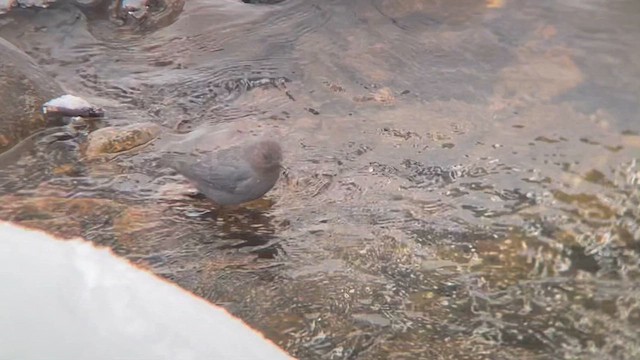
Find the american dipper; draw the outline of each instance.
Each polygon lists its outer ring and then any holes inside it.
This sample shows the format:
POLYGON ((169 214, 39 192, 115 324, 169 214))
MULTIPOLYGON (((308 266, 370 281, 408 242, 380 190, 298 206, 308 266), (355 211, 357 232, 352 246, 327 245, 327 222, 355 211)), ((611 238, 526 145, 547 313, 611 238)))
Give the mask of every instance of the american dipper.
POLYGON ((254 200, 259 198, 268 192, 275 184, 279 177, 281 170, 282 153, 280 145, 276 142, 271 140, 262 140, 246 145, 238 145, 205 155, 199 158, 186 154, 167 154, 163 159, 164 163, 192 182, 200 192, 219 205, 235 205, 254 200))

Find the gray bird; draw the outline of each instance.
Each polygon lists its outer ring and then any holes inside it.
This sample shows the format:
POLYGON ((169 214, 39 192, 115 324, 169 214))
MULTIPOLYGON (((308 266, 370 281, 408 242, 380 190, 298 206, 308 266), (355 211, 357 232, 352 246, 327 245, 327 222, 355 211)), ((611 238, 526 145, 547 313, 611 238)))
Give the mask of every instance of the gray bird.
POLYGON ((187 154, 169 153, 163 157, 162 162, 175 170, 193 183, 198 190, 218 205, 235 205, 258 199, 268 192, 275 184, 279 178, 282 167, 282 151, 280 146, 277 142, 270 140, 262 140, 245 145, 237 145, 198 157, 187 154))

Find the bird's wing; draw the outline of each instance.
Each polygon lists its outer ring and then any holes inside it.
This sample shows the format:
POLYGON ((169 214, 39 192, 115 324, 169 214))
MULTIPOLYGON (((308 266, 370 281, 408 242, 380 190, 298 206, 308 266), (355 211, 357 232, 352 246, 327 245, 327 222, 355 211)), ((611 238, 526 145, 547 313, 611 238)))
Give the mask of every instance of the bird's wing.
POLYGON ((209 163, 202 161, 195 164, 190 168, 189 172, 183 175, 191 180, 203 185, 209 188, 228 193, 235 193, 239 186, 252 178, 253 174, 252 170, 245 164, 239 162, 209 163))
POLYGON ((225 149, 217 153, 209 154, 199 158, 199 159, 192 155, 171 153, 164 156, 162 162, 196 184, 207 188, 230 193, 235 193, 239 185, 250 179, 253 174, 252 170, 237 155, 238 149, 225 149), (222 158, 224 161, 218 160, 222 158))
POLYGON ((163 166, 169 167, 175 170, 179 173, 187 172, 189 167, 196 163, 198 159, 194 156, 190 154, 180 153, 166 153, 162 155, 159 163, 163 166))

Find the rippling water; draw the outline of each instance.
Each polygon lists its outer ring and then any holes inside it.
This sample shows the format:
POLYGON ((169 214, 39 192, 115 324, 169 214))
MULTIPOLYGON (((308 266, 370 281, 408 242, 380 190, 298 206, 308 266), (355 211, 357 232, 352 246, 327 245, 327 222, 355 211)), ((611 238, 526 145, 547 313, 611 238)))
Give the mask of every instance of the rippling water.
POLYGON ((509 359, 596 358, 635 359, 640 357, 640 123, 640 47, 640 2, 629 0, 548 1, 464 0, 449 2, 409 0, 311 1, 194 1, 170 3, 140 26, 116 23, 103 10, 60 3, 47 10, 15 10, 0 18, 0 35, 28 53, 68 91, 84 97, 105 109, 104 125, 124 125, 148 121, 163 125, 168 132, 150 146, 101 161, 91 161, 82 156, 86 133, 69 133, 68 128, 49 128, 0 156, 1 217, 63 234, 78 235, 109 246, 135 262, 230 310, 301 359, 509 359), (223 218, 206 200, 166 195, 179 180, 158 167, 155 152, 175 139, 208 144, 209 129, 227 126, 280 134, 290 172, 264 200, 223 218))

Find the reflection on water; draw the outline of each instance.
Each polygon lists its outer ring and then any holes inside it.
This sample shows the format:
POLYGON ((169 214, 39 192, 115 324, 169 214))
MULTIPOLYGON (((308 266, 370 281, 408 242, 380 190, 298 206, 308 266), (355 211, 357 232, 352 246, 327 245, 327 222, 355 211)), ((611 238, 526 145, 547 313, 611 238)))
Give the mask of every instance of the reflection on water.
POLYGON ((63 127, 47 129, 0 157, 1 217, 64 235, 79 235, 112 247, 115 251, 192 291, 226 307, 298 357, 306 359, 527 358, 601 358, 634 359, 640 357, 640 224, 640 120, 640 49, 635 44, 640 32, 640 8, 636 1, 449 1, 391 0, 325 1, 290 0, 286 1, 192 1, 160 12, 143 28, 115 24, 96 9, 76 8, 64 2, 44 11, 14 11, 0 18, 0 35, 28 53, 69 92, 82 95, 107 112, 102 126, 150 122, 162 125, 165 133, 153 144, 105 159, 88 160, 83 153, 88 134, 63 127), (154 152, 166 146, 165 140, 210 133, 206 129, 231 125, 250 133, 273 133, 281 138, 289 171, 265 201, 222 213, 207 201, 170 191, 181 183, 158 166, 154 152))

